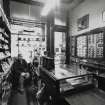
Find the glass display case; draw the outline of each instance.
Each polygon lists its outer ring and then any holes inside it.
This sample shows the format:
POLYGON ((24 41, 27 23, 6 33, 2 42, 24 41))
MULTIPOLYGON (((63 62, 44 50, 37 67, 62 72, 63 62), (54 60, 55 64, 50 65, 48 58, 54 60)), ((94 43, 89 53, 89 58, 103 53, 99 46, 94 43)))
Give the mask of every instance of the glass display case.
POLYGON ((50 92, 51 90, 54 95, 54 92, 56 96, 59 94, 64 94, 68 92, 71 92, 77 89, 78 90, 83 88, 84 89, 91 87, 95 86, 94 85, 94 81, 93 76, 95 76, 91 73, 86 71, 82 71, 78 70, 78 72, 76 71, 74 71, 69 68, 55 67, 55 69, 51 70, 50 71, 44 68, 40 68, 40 74, 42 79, 45 83, 49 90, 50 92))
POLYGON ((63 93, 69 91, 73 91, 71 90, 75 89, 79 87, 86 86, 92 84, 93 80, 92 82, 92 75, 91 74, 88 74, 84 75, 75 76, 65 79, 67 78, 62 79, 58 82, 60 82, 60 93, 63 93))

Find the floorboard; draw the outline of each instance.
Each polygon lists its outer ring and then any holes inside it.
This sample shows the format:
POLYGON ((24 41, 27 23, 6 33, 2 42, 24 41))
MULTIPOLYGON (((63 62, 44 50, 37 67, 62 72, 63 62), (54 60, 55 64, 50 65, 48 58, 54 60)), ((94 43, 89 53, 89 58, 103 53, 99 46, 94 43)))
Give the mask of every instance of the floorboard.
MULTIPOLYGON (((14 91, 12 91, 12 96, 10 96, 9 100, 8 105, 28 105, 26 93, 26 91, 25 91, 22 93, 14 91)), ((38 105, 36 103, 30 102, 30 105, 38 105)))
POLYGON ((70 96, 69 94, 69 96, 65 96, 65 100, 71 105, 105 105, 105 96, 104 92, 100 92, 99 90, 93 89, 94 90, 90 90, 78 93, 74 94, 70 96))

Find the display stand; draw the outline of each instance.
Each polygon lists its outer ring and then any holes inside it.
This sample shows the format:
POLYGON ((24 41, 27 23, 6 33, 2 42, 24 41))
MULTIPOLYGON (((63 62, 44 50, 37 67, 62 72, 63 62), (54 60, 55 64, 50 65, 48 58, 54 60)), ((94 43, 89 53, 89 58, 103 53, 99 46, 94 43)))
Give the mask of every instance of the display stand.
MULTIPOLYGON (((93 73, 94 73, 96 81, 96 87, 100 88, 101 89, 105 90, 105 88, 102 83, 103 82, 105 82, 105 80, 103 79, 99 79, 101 78, 100 74, 101 75, 105 74, 105 45, 104 47, 105 43, 105 27, 100 28, 94 29, 88 32, 86 32, 82 34, 76 36, 72 36, 71 39, 72 40, 71 47, 71 53, 74 53, 71 55, 71 63, 76 63, 72 65, 78 66, 79 69, 84 68, 84 70, 89 71, 93 73)), ((103 76, 102 78, 104 78, 103 76)))
POLYGON ((5 105, 7 105, 9 96, 10 95, 11 85, 8 81, 9 80, 7 80, 10 73, 10 69, 12 64, 11 59, 11 34, 9 26, 9 23, 7 19, 5 14, 4 13, 3 9, 2 9, 0 5, 0 97, 1 95, 0 100, 0 104, 5 105))

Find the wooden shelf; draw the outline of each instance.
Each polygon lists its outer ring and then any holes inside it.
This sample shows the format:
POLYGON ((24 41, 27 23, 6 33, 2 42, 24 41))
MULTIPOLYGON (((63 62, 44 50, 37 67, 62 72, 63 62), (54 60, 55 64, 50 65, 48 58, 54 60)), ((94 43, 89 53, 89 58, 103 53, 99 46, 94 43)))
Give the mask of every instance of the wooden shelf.
POLYGON ((3 44, 9 45, 9 43, 5 42, 5 41, 0 39, 0 42, 3 44))
POLYGON ((0 59, 0 61, 3 60, 4 60, 8 58, 12 56, 5 56, 5 57, 0 59))
POLYGON ((11 35, 11 34, 8 20, 2 8, 1 7, 0 5, 0 30, 1 28, 0 35, 1 35, 0 44, 1 45, 0 52, 2 55, 0 57, 0 61, 6 62, 6 63, 10 65, 6 65, 4 65, 8 67, 7 69, 3 70, 2 74, 0 74, 0 80, 1 78, 0 83, 1 85, 2 83, 1 87, 2 89, 2 93, 0 94, 2 98, 2 100, 0 100, 2 102, 0 102, 1 104, 5 104, 7 105, 8 101, 8 98, 10 94, 10 90, 11 86, 9 82, 8 83, 7 78, 10 72, 11 72, 10 68, 11 70, 12 61, 11 64, 9 63, 8 62, 8 58, 12 57, 11 56, 10 53, 11 49, 10 44, 11 46, 11 39, 10 41, 11 35))
POLYGON ((9 36, 8 37, 5 33, 1 32, 0 32, 5 39, 9 40, 10 39, 9 36))
POLYGON ((10 51, 10 49, 0 48, 0 52, 10 51))

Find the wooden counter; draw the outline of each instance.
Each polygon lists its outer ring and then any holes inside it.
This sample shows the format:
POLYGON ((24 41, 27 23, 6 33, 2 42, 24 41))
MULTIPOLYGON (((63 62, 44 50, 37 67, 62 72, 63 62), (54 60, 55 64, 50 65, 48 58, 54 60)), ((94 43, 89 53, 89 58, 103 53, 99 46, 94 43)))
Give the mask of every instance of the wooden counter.
POLYGON ((89 89, 91 85, 92 86, 93 86, 92 82, 92 78, 88 78, 93 76, 93 74, 91 73, 87 73, 89 72, 85 73, 79 74, 76 72, 72 72, 74 71, 69 69, 71 68, 66 68, 58 67, 54 68, 56 69, 48 70, 42 67, 40 69, 40 76, 43 82, 46 84, 47 90, 48 95, 52 97, 52 99, 57 101, 58 99, 64 95, 64 94, 69 93, 73 91, 78 91, 79 89, 83 90, 85 89, 89 89))
POLYGON ((105 73, 104 73, 102 74, 101 74, 97 76, 98 82, 98 88, 103 90, 104 92, 105 90, 105 73))
POLYGON ((70 68, 59 66, 55 66, 55 68, 50 70, 49 70, 45 68, 41 67, 41 70, 46 72, 47 74, 53 78, 57 79, 55 80, 60 80, 68 78, 71 78, 75 76, 75 77, 78 76, 76 77, 84 75, 91 74, 91 73, 87 71, 85 72, 81 72, 81 73, 77 71, 74 71, 70 68))
POLYGON ((92 68, 94 70, 92 71, 99 70, 99 72, 101 71, 105 71, 105 64, 98 63, 90 62, 81 62, 83 61, 79 62, 79 65, 81 65, 85 67, 92 68))

